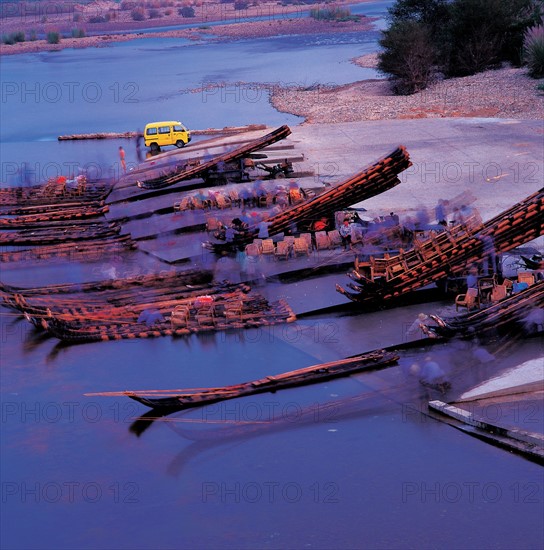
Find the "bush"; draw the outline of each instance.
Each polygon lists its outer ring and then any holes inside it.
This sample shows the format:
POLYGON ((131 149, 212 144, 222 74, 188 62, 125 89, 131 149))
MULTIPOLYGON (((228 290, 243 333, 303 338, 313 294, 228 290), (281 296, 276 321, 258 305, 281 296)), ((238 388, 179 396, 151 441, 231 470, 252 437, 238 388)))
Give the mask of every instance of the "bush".
POLYGON ((16 31, 18 32, 11 33, 7 35, 3 35, 2 38, 2 42, 5 44, 12 45, 16 43, 23 42, 25 42, 25 36, 24 32, 20 31, 16 31))
POLYGON ((397 22, 384 32, 380 44, 383 49, 378 58, 378 68, 381 72, 389 74, 394 77, 393 87, 395 92, 401 94, 411 94, 423 89, 427 86, 431 78, 435 53, 432 42, 430 30, 426 24, 415 21, 406 20, 397 22))
POLYGON ((85 31, 82 29, 72 29, 71 34, 72 37, 75 38, 81 38, 85 37, 85 31))
POLYGON ((193 7, 184 6, 184 7, 178 9, 178 14, 185 18, 190 18, 195 17, 195 11, 193 7))
POLYGON ((159 10, 154 8, 148 11, 148 15, 150 19, 156 18, 160 18, 161 16, 161 14, 159 10))
POLYGON ((525 32, 523 50, 523 58, 529 69, 529 75, 535 78, 540 78, 544 77, 544 26, 532 27, 525 32))
POLYGON ((59 32, 53 31, 49 31, 46 37, 47 43, 52 44, 58 44, 60 41, 60 36, 59 32))
POLYGON ((93 24, 109 22, 111 17, 109 13, 104 16, 93 16, 89 18, 88 22, 93 24))
POLYGON ((79 22, 81 19, 81 14, 79 13, 74 13, 73 18, 73 22, 79 22))
POLYGON ((543 0, 433 0, 397 0, 389 10, 390 28, 384 32, 380 43, 384 49, 380 56, 380 70, 393 76, 397 90, 405 94, 425 87, 433 70, 440 70, 449 77, 469 75, 496 66, 505 61, 520 65, 524 33, 530 27, 540 25, 544 6, 543 0), (408 41, 406 33, 412 37, 408 41))
POLYGON ((28 40, 31 41, 36 41, 37 39, 37 35, 36 30, 31 30, 30 33, 28 40))
POLYGON ((349 8, 344 8, 339 6, 333 5, 333 6, 321 9, 319 8, 312 8, 310 11, 310 16, 317 20, 335 21, 339 21, 360 20, 359 16, 352 16, 349 8))
POLYGON ((234 9, 237 10, 245 10, 248 8, 249 4, 250 3, 246 0, 236 0, 234 3, 234 9))
POLYGON ((134 21, 141 21, 145 20, 145 12, 143 8, 139 7, 138 8, 134 8, 131 12, 131 16, 134 21))

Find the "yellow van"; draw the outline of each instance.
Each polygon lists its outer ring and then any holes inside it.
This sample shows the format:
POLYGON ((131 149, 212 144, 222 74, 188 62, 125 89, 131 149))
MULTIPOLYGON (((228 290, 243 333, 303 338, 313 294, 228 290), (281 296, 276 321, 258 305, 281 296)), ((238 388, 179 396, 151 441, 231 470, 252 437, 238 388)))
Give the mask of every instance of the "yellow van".
POLYGON ((144 133, 145 146, 150 147, 152 152, 158 152, 162 146, 175 145, 179 148, 183 147, 192 140, 189 131, 180 121, 163 121, 150 123, 145 126, 144 133))

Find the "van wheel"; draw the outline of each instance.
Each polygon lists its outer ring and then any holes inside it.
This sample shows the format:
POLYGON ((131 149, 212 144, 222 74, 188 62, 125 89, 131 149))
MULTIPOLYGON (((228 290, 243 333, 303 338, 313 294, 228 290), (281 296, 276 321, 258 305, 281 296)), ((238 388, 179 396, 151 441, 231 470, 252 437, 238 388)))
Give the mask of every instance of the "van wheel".
POLYGON ((160 148, 157 143, 152 143, 150 146, 151 152, 154 153, 158 153, 160 150, 160 148))
POLYGON ((179 148, 183 148, 185 146, 185 142, 182 141, 184 140, 178 140, 175 145, 179 148))

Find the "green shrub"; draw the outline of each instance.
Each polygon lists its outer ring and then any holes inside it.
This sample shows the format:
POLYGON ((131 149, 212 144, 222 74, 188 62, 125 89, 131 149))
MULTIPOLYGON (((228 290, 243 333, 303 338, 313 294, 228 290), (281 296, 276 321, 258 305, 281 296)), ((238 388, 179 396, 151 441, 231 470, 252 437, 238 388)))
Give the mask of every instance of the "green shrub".
POLYGON ((24 42, 25 40, 25 33, 22 31, 18 31, 14 32, 10 32, 9 34, 3 34, 2 37, 2 43, 5 44, 12 45, 17 43, 18 42, 24 42))
POLYGON ((36 30, 31 30, 28 39, 30 41, 36 41, 37 39, 37 35, 36 30))
POLYGON ((75 38, 81 38, 85 37, 85 32, 83 29, 79 29, 75 28, 76 29, 72 29, 71 34, 72 37, 75 38))
POLYGON ((49 31, 46 37, 47 43, 52 44, 58 44, 60 41, 60 36, 59 32, 53 31, 49 31))
POLYGON ((148 15, 150 19, 156 18, 160 18, 161 16, 161 12, 157 9, 153 8, 148 10, 148 15))
POLYGON ((195 11, 193 7, 185 6, 183 7, 178 9, 178 14, 185 18, 190 18, 195 17, 195 11))
POLYGON ((523 53, 523 57, 529 69, 529 75, 535 78, 540 78, 544 77, 544 26, 533 27, 527 30, 524 37, 523 53))
POLYGON ((16 43, 23 42, 25 42, 25 36, 24 32, 20 31, 16 31, 18 32, 11 33, 7 35, 3 35, 2 38, 2 42, 7 45, 12 45, 16 43))
POLYGON ((336 5, 332 5, 332 6, 324 8, 312 8, 310 11, 310 16, 316 20, 335 21, 340 21, 359 20, 361 17, 351 15, 350 9, 342 7, 336 5))

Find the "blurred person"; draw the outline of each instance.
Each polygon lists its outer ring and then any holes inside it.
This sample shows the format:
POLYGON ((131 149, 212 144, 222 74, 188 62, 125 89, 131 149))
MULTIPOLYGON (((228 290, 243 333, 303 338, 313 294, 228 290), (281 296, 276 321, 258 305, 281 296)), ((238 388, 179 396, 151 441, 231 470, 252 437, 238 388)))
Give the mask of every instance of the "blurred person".
POLYGON ((119 152, 120 164, 124 174, 126 174, 126 163, 125 156, 126 158, 125 152, 122 146, 119 146, 119 152))

